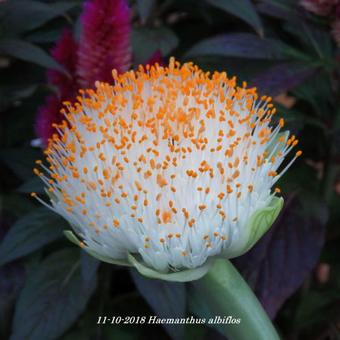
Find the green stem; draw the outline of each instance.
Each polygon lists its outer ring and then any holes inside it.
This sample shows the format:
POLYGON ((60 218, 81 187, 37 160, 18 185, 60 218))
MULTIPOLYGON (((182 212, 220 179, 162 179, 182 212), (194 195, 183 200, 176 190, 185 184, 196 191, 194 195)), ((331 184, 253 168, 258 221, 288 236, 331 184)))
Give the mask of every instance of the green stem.
POLYGON ((219 324, 215 323, 210 325, 215 327, 230 340, 276 340, 280 338, 263 308, 248 285, 230 261, 218 259, 204 277, 199 280, 192 282, 191 290, 189 292, 189 306, 192 312, 202 318, 206 318, 206 324, 209 324, 209 320, 218 316, 222 318, 230 316, 235 319, 240 319, 239 324, 219 324))

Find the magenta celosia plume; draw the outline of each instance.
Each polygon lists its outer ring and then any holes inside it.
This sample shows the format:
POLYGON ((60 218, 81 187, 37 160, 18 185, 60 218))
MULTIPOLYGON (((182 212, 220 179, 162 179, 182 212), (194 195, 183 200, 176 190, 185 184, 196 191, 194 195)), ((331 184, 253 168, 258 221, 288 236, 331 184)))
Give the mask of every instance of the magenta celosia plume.
POLYGON ((151 56, 147 62, 146 63, 146 64, 153 65, 157 63, 158 64, 161 66, 165 66, 164 65, 162 58, 161 52, 160 50, 156 50, 151 56))
POLYGON ((334 9, 334 8, 339 2, 339 0, 301 0, 300 3, 306 10, 320 16, 327 16, 331 14, 334 9))
POLYGON ((108 82, 112 80, 112 69, 116 69, 119 73, 124 72, 131 66, 131 51, 130 34, 131 30, 130 23, 130 11, 125 0, 94 0, 86 2, 84 13, 82 17, 82 32, 78 52, 78 69, 79 83, 83 88, 92 87, 95 81, 99 80, 108 82))
POLYGON ((85 3, 84 11, 82 15, 82 29, 79 44, 75 42, 73 37, 70 31, 65 31, 51 53, 55 60, 59 62, 65 68, 69 75, 51 69, 48 73, 48 82, 56 88, 58 93, 47 98, 44 106, 39 110, 36 123, 36 133, 45 143, 53 132, 52 123, 58 123, 62 118, 60 111, 62 106, 62 102, 66 100, 73 100, 77 94, 78 88, 92 88, 96 80, 103 81, 111 81, 112 77, 111 73, 113 68, 122 73, 130 68, 132 56, 130 37, 131 32, 130 19, 130 11, 125 0, 90 0, 85 3))

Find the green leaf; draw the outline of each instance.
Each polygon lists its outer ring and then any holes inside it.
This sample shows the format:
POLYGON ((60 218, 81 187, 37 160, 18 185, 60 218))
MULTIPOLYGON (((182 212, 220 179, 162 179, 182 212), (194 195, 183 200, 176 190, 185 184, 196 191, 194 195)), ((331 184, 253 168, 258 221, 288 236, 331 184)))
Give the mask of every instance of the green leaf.
POLYGON ((0 265, 3 265, 18 258, 26 255, 54 241, 62 236, 62 229, 66 222, 60 217, 46 208, 41 208, 25 216, 18 220, 10 229, 0 244, 0 265))
POLYGON ((316 72, 316 67, 309 64, 298 62, 285 62, 276 65, 272 67, 268 67, 265 71, 259 73, 254 77, 250 83, 251 86, 256 86, 258 93, 264 93, 273 97, 291 90, 295 87, 299 85, 312 77, 316 72))
MULTIPOLYGON (((159 318, 184 318, 186 310, 186 292, 184 283, 171 282, 167 282, 163 280, 157 280, 145 278, 135 271, 131 271, 131 275, 138 290, 154 311, 159 318)), ((184 334, 184 325, 178 325, 164 324, 164 326, 169 335, 173 339, 183 339, 184 334)))
POLYGON ((49 4, 30 0, 12 0, 1 4, 1 13, 3 17, 3 24, 6 30, 6 36, 7 32, 11 34, 15 33, 16 34, 24 32, 38 28, 52 19, 62 15, 77 5, 75 2, 69 1, 60 1, 49 4))
POLYGON ((0 39, 0 52, 6 55, 25 61, 34 63, 44 67, 54 69, 64 73, 66 72, 64 68, 58 63, 48 54, 44 50, 37 46, 25 41, 18 39, 15 38, 11 39, 0 39))
POLYGON ((251 26, 262 36, 263 34, 263 28, 262 23, 260 17, 257 12, 255 7, 250 0, 208 0, 209 3, 219 8, 224 10, 229 13, 240 18, 246 22, 251 26))
MULTIPOLYGON (((98 321, 98 312, 99 312, 98 308, 86 308, 86 310, 72 327, 62 336, 57 339, 60 340, 93 340, 97 338, 99 340, 109 340, 113 338, 107 338, 104 334, 105 328, 116 328, 117 324, 115 327, 108 327, 94 326, 94 322, 98 321)), ((109 303, 110 312, 115 311, 116 316, 116 310, 109 303)), ((105 310, 101 313, 105 314, 105 310)), ((105 293, 101 291, 100 294, 105 293)), ((124 338, 123 338, 123 340, 128 340, 124 338)))
POLYGON ((330 288, 330 286, 327 290, 321 291, 308 291, 301 299, 296 309, 296 314, 294 322, 294 328, 298 330, 305 329, 310 329, 317 324, 328 323, 334 314, 334 306, 332 309, 332 304, 336 304, 340 297, 339 289, 330 288))
POLYGON ((284 20, 295 20, 299 17, 299 13, 300 9, 297 5, 297 0, 290 1, 292 0, 262 0, 256 7, 258 11, 262 14, 268 15, 277 19, 284 20))
POLYGON ((40 193, 45 193, 44 188, 44 184, 40 178, 38 177, 33 177, 22 184, 17 190, 18 192, 23 193, 28 193, 28 194, 32 192, 40 193))
POLYGON ((137 29, 133 30, 132 35, 132 43, 134 54, 135 61, 135 65, 142 64, 145 62, 158 50, 161 52, 162 56, 166 56, 176 48, 178 44, 178 39, 176 35, 169 29, 165 27, 161 27, 156 29, 142 28, 137 29))
MULTIPOLYGON (((330 119, 333 104, 336 105, 334 97, 329 95, 332 93, 332 87, 331 80, 328 73, 323 70, 320 70, 311 77, 309 79, 293 89, 293 94, 298 98, 304 100, 309 103, 320 117, 324 117, 325 120, 330 119)), ((308 120, 312 118, 309 113, 308 120)))
MULTIPOLYGON (((289 131, 294 129, 294 132, 298 132, 302 130, 302 129, 306 123, 310 123, 310 121, 307 122, 304 113, 300 110, 293 106, 293 108, 288 108, 276 102, 275 104, 278 114, 277 118, 279 117, 284 119, 285 123, 285 129, 286 127, 289 131)), ((308 120, 312 120, 312 117, 308 117, 308 120)))
MULTIPOLYGON (((141 328, 133 327, 126 327, 126 325, 121 325, 123 326, 109 327, 105 327, 103 331, 104 337, 105 340, 117 339, 126 340, 134 340, 143 338, 143 332, 141 328)), ((148 335, 144 335, 145 338, 148 335)), ((69 340, 74 340, 72 339, 66 339, 69 340)), ((155 337, 154 333, 153 331, 153 334, 155 337)), ((81 339, 79 340, 83 340, 85 339, 81 339)))
POLYGON ((32 33, 26 36, 26 41, 37 44, 43 44, 50 43, 48 44, 54 43, 59 39, 60 35, 60 29, 55 29, 51 30, 41 29, 42 30, 32 32, 32 33))
POLYGON ((7 165, 20 179, 28 180, 26 179, 32 179, 33 175, 32 171, 35 164, 35 160, 39 159, 42 155, 41 150, 36 149, 32 148, 9 148, 0 150, 0 161, 7 165))
POLYGON ((239 238, 233 242, 231 246, 226 250, 226 254, 229 258, 233 258, 241 255, 247 252, 251 248, 255 245, 255 244, 272 225, 276 219, 280 212, 283 206, 283 198, 273 197, 273 198, 269 205, 261 209, 256 211, 250 218, 246 226, 240 232, 239 238))
POLYGON ((85 252, 81 252, 81 271, 83 279, 86 282, 90 282, 93 276, 95 276, 99 267, 100 263, 97 259, 91 256, 85 252))
POLYGON ((263 39, 254 34, 246 33, 230 33, 216 36, 202 40, 189 49, 189 50, 185 55, 186 58, 190 58, 198 56, 203 56, 216 55, 230 57, 234 57, 252 59, 280 59, 284 58, 280 45, 273 39, 263 39))
POLYGON ((12 85, 0 86, 0 111, 5 111, 13 105, 14 103, 30 97, 35 93, 38 87, 37 83, 35 84, 30 85, 26 84, 24 85, 12 85))
POLYGON ((12 317, 12 312, 14 308, 15 301, 21 290, 24 285, 26 273, 23 264, 19 262, 15 262, 1 268, 0 269, 0 339, 8 339, 10 331, 10 325, 12 317))
POLYGON ((27 214, 36 209, 36 202, 30 196, 26 195, 19 194, 15 192, 10 193, 1 195, 1 208, 4 215, 8 213, 12 216, 18 219, 27 214))
POLYGON ((31 340, 51 340, 59 338, 78 318, 84 310, 89 299, 94 291, 96 284, 96 277, 93 275, 91 282, 84 282, 81 272, 80 266, 79 251, 74 249, 65 249, 51 255, 42 262, 36 271, 33 271, 29 277, 17 301, 13 323, 12 327, 13 331, 10 340, 20 340, 24 339, 31 340))
POLYGON ((133 255, 129 254, 128 257, 129 262, 136 268, 139 273, 149 278, 157 279, 176 282, 185 282, 190 281, 197 280, 206 274, 211 266, 214 259, 208 259, 203 266, 192 269, 188 269, 177 272, 165 273, 160 273, 146 266, 137 260, 133 255))
POLYGON ((300 19, 293 22, 286 23, 285 28, 288 32, 297 37, 303 45, 307 47, 310 51, 320 59, 327 64, 332 60, 333 56, 333 45, 331 40, 331 36, 328 31, 322 30, 314 25, 308 23, 300 18, 300 19))
POLYGON ((149 17, 156 3, 156 0, 137 0, 137 9, 141 19, 142 23, 145 23, 149 17))

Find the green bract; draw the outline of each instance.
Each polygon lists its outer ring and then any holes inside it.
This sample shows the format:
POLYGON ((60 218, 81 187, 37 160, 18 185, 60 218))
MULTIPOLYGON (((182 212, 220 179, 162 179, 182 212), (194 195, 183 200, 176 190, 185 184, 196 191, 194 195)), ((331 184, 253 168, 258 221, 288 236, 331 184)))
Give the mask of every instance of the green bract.
POLYGON ((236 241, 226 250, 225 255, 228 258, 233 258, 242 255, 255 245, 255 244, 273 224, 280 212, 283 206, 284 200, 281 198, 274 197, 268 206, 256 211, 251 217, 248 222, 246 226, 240 230, 240 235, 236 241))
POLYGON ((216 259, 221 257, 228 258, 233 258, 242 255, 255 245, 255 244, 271 226, 280 212, 283 206, 283 199, 281 198, 274 197, 268 206, 255 212, 251 217, 245 228, 241 229, 239 236, 224 253, 218 256, 209 258, 202 266, 196 268, 177 271, 173 271, 168 273, 161 273, 147 266, 141 261, 140 257, 135 254, 127 254, 126 260, 122 259, 115 259, 101 255, 82 244, 73 231, 69 230, 64 231, 65 236, 72 242, 83 248, 90 255, 104 262, 112 264, 134 267, 140 274, 149 278, 165 280, 167 281, 184 282, 198 280, 206 274, 216 259))

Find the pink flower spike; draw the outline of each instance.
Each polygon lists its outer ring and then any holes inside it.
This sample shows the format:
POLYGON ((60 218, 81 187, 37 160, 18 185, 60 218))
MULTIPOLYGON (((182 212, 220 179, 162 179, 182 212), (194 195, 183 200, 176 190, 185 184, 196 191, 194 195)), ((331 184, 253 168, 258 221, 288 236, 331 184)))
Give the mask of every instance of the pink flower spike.
POLYGON ((331 14, 334 8, 334 6, 336 6, 338 2, 338 0, 300 0, 300 2, 301 6, 305 8, 308 11, 317 15, 322 16, 327 16, 331 14))
POLYGON ((120 73, 124 72, 129 69, 131 62, 131 50, 130 35, 131 31, 130 22, 130 10, 125 0, 90 0, 86 2, 82 18, 83 27, 80 39, 80 47, 78 53, 78 66, 77 71, 79 78, 79 85, 84 88, 92 88, 97 80, 105 82, 112 82, 112 70, 115 69, 120 73))
POLYGON ((164 64, 162 58, 161 52, 162 51, 158 50, 157 51, 156 50, 145 64, 150 66, 155 64, 158 63, 158 65, 163 66, 164 66, 164 64))

